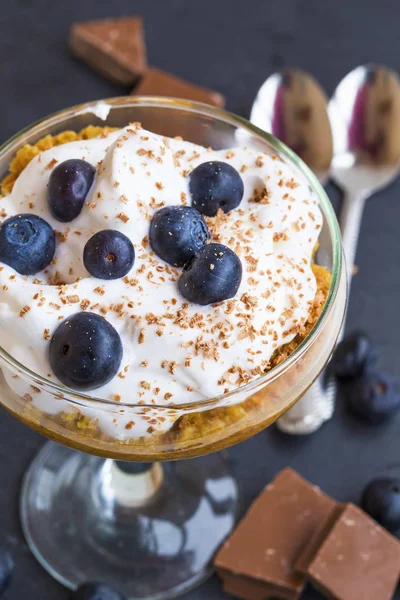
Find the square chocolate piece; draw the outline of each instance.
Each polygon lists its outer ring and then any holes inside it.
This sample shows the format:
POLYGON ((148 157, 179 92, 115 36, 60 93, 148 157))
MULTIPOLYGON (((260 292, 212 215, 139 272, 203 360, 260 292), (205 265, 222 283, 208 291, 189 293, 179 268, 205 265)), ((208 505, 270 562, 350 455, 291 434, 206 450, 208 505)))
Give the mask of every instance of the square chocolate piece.
POLYGON ((136 80, 147 69, 147 62, 142 19, 138 17, 120 17, 122 18, 98 20, 73 24, 70 34, 69 44, 73 53, 107 78, 120 84, 128 86, 133 85, 136 80))
POLYGON ((197 85, 179 78, 173 75, 155 68, 149 68, 138 84, 131 92, 132 95, 153 96, 162 96, 178 98, 206 103, 219 107, 225 106, 225 99, 220 93, 197 85))
POLYGON ((313 584, 327 597, 336 600, 390 600, 394 594, 400 574, 400 541, 391 535, 360 509, 351 504, 346 504, 308 568, 308 575, 313 584))
MULTIPOLYGON (((305 577, 295 572, 294 565, 315 532, 326 519, 336 505, 334 501, 290 469, 284 469, 264 490, 255 501, 232 535, 228 538, 215 558, 216 571, 226 583, 230 590, 234 590, 234 581, 231 576, 243 576, 258 583, 257 589, 247 585, 249 593, 254 600, 262 585, 267 593, 271 592, 271 597, 286 600, 296 600, 300 595, 305 583, 305 577)), ((241 586, 246 582, 240 581, 241 586)))

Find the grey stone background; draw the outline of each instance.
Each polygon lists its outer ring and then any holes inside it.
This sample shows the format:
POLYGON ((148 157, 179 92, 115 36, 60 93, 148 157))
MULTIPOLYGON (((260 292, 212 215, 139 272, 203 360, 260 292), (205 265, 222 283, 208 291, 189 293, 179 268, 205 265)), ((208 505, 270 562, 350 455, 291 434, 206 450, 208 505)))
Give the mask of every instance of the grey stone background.
MULTIPOLYGON (((226 95, 228 109, 247 117, 257 88, 271 72, 283 66, 296 66, 310 71, 330 93, 341 78, 359 63, 375 61, 400 70, 399 18, 400 6, 398 0, 112 0, 0 0, 0 142, 31 122, 63 107, 88 100, 123 94, 127 91, 110 84, 69 55, 66 45, 67 31, 72 21, 127 14, 144 15, 150 63, 193 81, 218 90, 226 95)), ((334 419, 311 437, 297 439, 280 434, 275 427, 228 451, 242 485, 247 506, 265 484, 285 465, 290 465, 339 500, 358 501, 363 486, 371 478, 389 470, 400 475, 400 452, 399 418, 382 427, 366 426, 349 417, 339 401, 334 419)), ((360 271, 354 281, 347 329, 362 328, 370 334, 381 350, 379 366, 399 374, 400 326, 400 186, 399 181, 367 203, 357 261, 360 271)), ((6 600, 65 600, 69 594, 45 573, 30 554, 23 540, 18 520, 18 499, 22 475, 44 439, 12 418, 0 408, 0 539, 13 547, 17 566, 12 586, 6 594, 6 600)), ((225 598, 215 577, 186 597, 191 600, 225 598)), ((316 600, 322 597, 311 589, 304 594, 304 600, 316 600)), ((338 193, 331 186, 328 191, 337 205, 338 193)))

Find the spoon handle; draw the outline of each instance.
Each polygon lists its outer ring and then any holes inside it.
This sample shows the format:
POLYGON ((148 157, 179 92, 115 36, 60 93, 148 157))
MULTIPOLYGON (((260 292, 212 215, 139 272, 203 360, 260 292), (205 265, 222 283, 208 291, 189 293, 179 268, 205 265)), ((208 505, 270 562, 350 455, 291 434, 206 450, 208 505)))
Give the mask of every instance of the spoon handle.
MULTIPOLYGON (((337 389, 334 377, 330 377, 325 388, 322 374, 294 407, 287 412, 278 420, 277 425, 283 432, 295 435, 303 435, 312 433, 318 429, 321 425, 332 417, 334 410, 337 389)), ((349 291, 353 270, 365 201, 368 196, 365 192, 361 194, 345 190, 340 215, 340 225, 342 233, 342 242, 347 270, 348 291, 349 291)), ((344 329, 343 323, 338 342, 342 338, 344 329)))
MULTIPOLYGON (((342 234, 342 244, 345 260, 347 272, 348 294, 349 294, 355 261, 362 218, 366 200, 368 196, 366 192, 362 193, 344 191, 344 193, 339 221, 342 234)), ((341 329, 343 333, 344 325, 341 329)))

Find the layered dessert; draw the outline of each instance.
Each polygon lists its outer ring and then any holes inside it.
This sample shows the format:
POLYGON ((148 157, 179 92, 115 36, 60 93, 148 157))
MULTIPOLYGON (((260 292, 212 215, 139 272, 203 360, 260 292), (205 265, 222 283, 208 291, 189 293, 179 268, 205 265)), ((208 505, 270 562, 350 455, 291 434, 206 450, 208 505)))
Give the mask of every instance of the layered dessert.
MULTIPOLYGON (((0 320, 3 348, 26 368, 66 390, 53 394, 29 383, 23 377, 4 371, 9 386, 38 412, 54 416, 70 428, 127 442, 205 424, 197 415, 179 416, 179 408, 224 395, 258 378, 285 359, 305 339, 320 314, 329 289, 330 275, 312 262, 322 224, 322 213, 308 184, 293 167, 272 154, 263 153, 245 145, 217 151, 179 139, 166 138, 145 130, 136 122, 116 131, 90 127, 78 134, 68 131, 19 150, 2 185, 0 244, 0 320), (105 401, 103 408, 81 402, 75 406, 67 400, 76 391, 105 401), (128 405, 136 405, 134 419, 128 405)), ((227 403, 223 419, 234 419, 235 402, 244 400, 239 396, 227 403)))

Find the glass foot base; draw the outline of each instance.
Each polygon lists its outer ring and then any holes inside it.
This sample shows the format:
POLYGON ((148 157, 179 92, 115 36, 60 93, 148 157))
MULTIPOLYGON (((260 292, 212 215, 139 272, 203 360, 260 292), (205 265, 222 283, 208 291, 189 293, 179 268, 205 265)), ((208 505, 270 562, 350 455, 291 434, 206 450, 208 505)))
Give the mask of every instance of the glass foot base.
MULTIPOLYGON (((21 500, 21 518, 23 530, 29 546, 36 558, 51 575, 67 587, 74 589, 85 581, 105 581, 119 587, 129 599, 162 599, 175 597, 198 585, 212 574, 211 560, 216 550, 235 525, 239 512, 239 491, 237 482, 221 455, 215 454, 196 459, 154 466, 153 479, 157 483, 146 499, 138 495, 137 500, 127 491, 137 475, 117 477, 111 473, 118 467, 113 461, 77 452, 49 441, 34 460, 24 479, 21 500)), ((137 480, 142 494, 144 488, 142 480, 137 480)))

